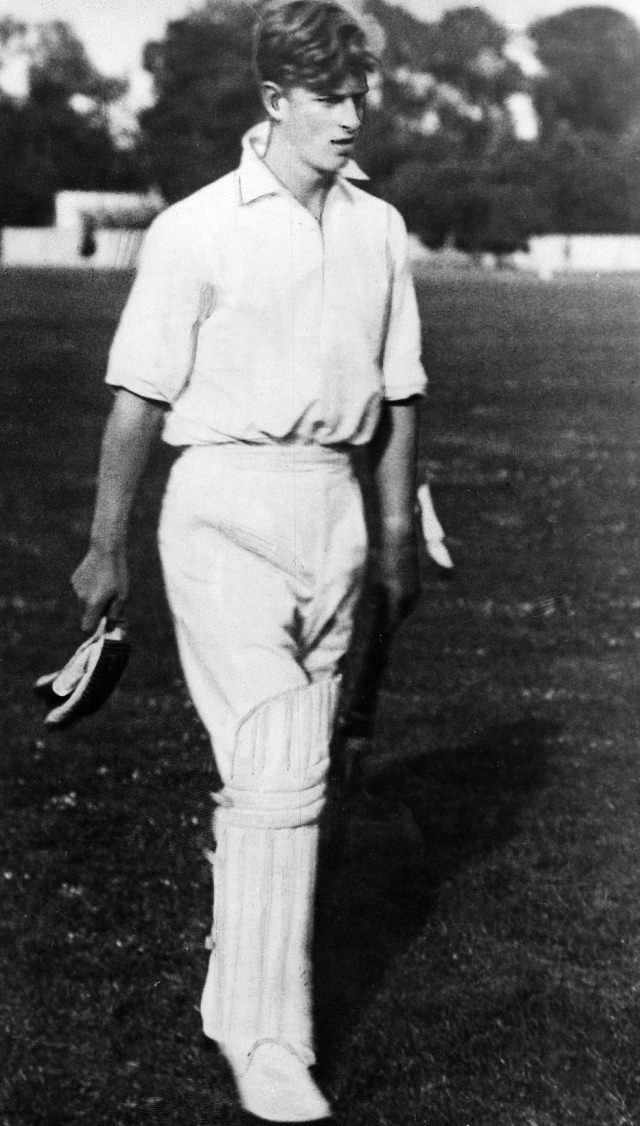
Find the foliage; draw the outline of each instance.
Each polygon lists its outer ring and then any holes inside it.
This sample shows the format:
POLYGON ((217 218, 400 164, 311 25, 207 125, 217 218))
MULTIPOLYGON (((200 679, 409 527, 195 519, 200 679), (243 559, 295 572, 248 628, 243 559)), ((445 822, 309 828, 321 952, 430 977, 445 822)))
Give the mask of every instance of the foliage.
POLYGON ((369 0, 369 6, 387 33, 383 108, 373 118, 380 141, 365 142, 362 161, 372 177, 372 188, 395 203, 429 246, 441 246, 446 240, 468 250, 490 250, 501 254, 526 245, 529 234, 547 231, 565 233, 614 233, 640 230, 640 164, 636 133, 640 119, 640 30, 627 18, 608 8, 581 8, 533 25, 532 34, 545 69, 537 79, 527 80, 506 54, 507 32, 480 8, 458 8, 434 24, 421 23, 398 9, 389 14, 384 0, 369 0), (531 89, 541 126, 538 140, 518 142, 506 105, 510 94, 531 89))
MULTIPOLYGON (((505 54, 507 32, 480 9, 460 9, 432 25, 414 19, 405 11, 379 0, 363 0, 363 13, 381 27, 385 42, 382 105, 372 110, 361 153, 362 163, 371 176, 371 189, 398 203, 413 228, 437 246, 447 237, 481 240, 480 213, 488 217, 490 209, 477 203, 488 194, 481 182, 482 159, 495 140, 509 126, 504 100, 524 83, 521 73, 505 54), (430 110, 440 123, 433 138, 426 135, 421 122, 430 110), (436 166, 427 170, 426 161, 435 161, 436 166)), ((244 0, 209 1, 202 9, 169 24, 164 41, 148 45, 144 62, 154 79, 155 103, 140 116, 145 148, 154 177, 168 200, 178 199, 237 165, 240 135, 261 113, 250 64, 250 37, 254 16, 244 0)), ((513 245, 520 245, 524 236, 519 224, 513 233, 513 245)))
POLYGON ((164 41, 148 44, 144 54, 144 65, 153 77, 155 101, 152 107, 142 112, 140 118, 143 140, 153 178, 169 201, 181 198, 234 167, 238 162, 240 137, 259 115, 259 103, 250 63, 250 36, 254 18, 252 10, 243 0, 210 0, 202 9, 169 24, 164 41))
POLYGON ((62 189, 91 190, 112 190, 138 188, 146 183, 147 173, 136 152, 120 148, 113 138, 108 117, 108 107, 123 95, 126 83, 103 76, 91 63, 82 44, 68 25, 60 21, 45 22, 37 26, 28 38, 26 25, 7 19, 0 22, 0 66, 16 43, 28 61, 28 94, 21 99, 0 94, 0 225, 37 225, 49 223, 52 219, 54 193, 62 189))
POLYGON ((547 229, 560 233, 620 233, 640 231, 640 162, 635 141, 640 120, 640 30, 631 19, 609 7, 579 7, 533 24, 529 31, 544 70, 533 82, 533 98, 540 120, 538 196, 548 217, 547 229))
POLYGON ((56 172, 46 147, 37 143, 37 136, 31 107, 14 104, 9 98, 0 98, 0 226, 7 225, 23 226, 49 224, 53 214, 53 188, 56 172))
POLYGON ((509 95, 522 88, 523 82, 522 75, 517 65, 506 57, 504 53, 508 38, 506 30, 480 7, 462 7, 446 13, 435 27, 431 53, 427 57, 427 67, 438 80, 454 85, 465 94, 473 104, 484 106, 502 104, 509 95))
POLYGON ((579 133, 593 132, 618 135, 640 116, 640 28, 628 17, 609 7, 584 7, 573 9, 551 18, 535 22, 528 31, 537 48, 538 56, 545 69, 534 85, 535 104, 545 133, 553 132, 558 123, 566 122, 579 133))
POLYGON ((367 10, 379 21, 386 35, 383 74, 383 106, 374 113, 362 149, 362 162, 372 179, 372 188, 399 207, 411 228, 432 248, 449 241, 474 250, 491 246, 505 251, 522 246, 531 230, 527 209, 517 203, 518 189, 508 194, 512 205, 506 208, 503 187, 499 206, 495 206, 493 183, 495 149, 506 139, 513 140, 513 127, 505 104, 510 95, 524 88, 524 75, 506 55, 507 31, 480 8, 460 8, 445 14, 439 22, 425 23, 380 0, 368 0, 367 10))
POLYGON ((637 168, 625 169, 619 148, 614 139, 598 133, 577 133, 568 123, 562 123, 540 148, 538 194, 550 217, 548 229, 557 233, 607 233, 634 230, 634 218, 630 211, 630 203, 638 185, 637 168))
POLYGON ((401 6, 389 4, 386 0, 363 0, 363 7, 366 14, 375 21, 381 30, 384 43, 383 60, 387 73, 403 66, 420 73, 426 69, 425 62, 432 52, 433 36, 433 24, 413 17, 401 6))
POLYGON ((72 97, 80 95, 93 100, 99 108, 120 98, 126 92, 126 82, 113 78, 108 78, 99 73, 90 61, 83 45, 66 22, 55 20, 38 26, 35 42, 30 52, 29 77, 30 98, 38 104, 62 103, 67 104, 72 97))
MULTIPOLYGON (((507 30, 479 6, 461 6, 436 21, 419 20, 389 0, 356 0, 361 14, 379 30, 383 45, 380 102, 373 103, 360 148, 360 161, 371 178, 370 189, 397 204, 411 226, 431 247, 451 243, 471 249, 507 253, 538 232, 640 232, 640 31, 630 19, 608 7, 580 7, 533 24, 530 30, 544 70, 528 79, 510 56, 507 30), (539 139, 523 143, 515 135, 508 98, 530 92, 541 122, 539 139)), ((168 201, 175 201, 236 166, 241 135, 261 114, 251 66, 251 30, 260 0, 209 0, 183 18, 169 23, 163 40, 146 45, 143 61, 153 80, 154 103, 140 114, 139 141, 127 150, 115 144, 109 125, 109 107, 122 95, 123 83, 98 73, 72 30, 59 20, 37 25, 35 37, 21 20, 0 18, 0 68, 15 50, 29 51, 29 96, 21 101, 0 94, 0 223, 42 223, 51 216, 53 192, 61 188, 129 189, 157 184, 168 201)))

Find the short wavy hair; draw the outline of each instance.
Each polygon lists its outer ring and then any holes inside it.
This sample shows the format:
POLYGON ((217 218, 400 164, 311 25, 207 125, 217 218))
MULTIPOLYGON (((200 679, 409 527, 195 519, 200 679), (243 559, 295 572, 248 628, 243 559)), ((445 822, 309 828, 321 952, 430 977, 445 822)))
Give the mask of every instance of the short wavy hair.
POLYGON ((346 79, 376 70, 380 62, 369 44, 365 30, 351 13, 334 0, 277 0, 267 3, 260 13, 254 36, 254 69, 258 82, 270 81, 288 90, 296 86, 323 92, 338 89, 346 79))

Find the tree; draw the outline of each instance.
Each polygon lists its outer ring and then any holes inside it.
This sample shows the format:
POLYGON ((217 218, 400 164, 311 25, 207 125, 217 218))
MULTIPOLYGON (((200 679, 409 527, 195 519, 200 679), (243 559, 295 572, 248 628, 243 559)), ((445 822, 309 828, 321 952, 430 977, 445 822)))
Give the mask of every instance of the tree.
POLYGON ((16 20, 13 16, 0 17, 0 69, 12 51, 23 44, 26 31, 26 23, 16 20))
MULTIPOLYGON (((538 143, 518 142, 506 104, 511 93, 528 88, 526 78, 507 55, 508 32, 479 7, 460 7, 432 23, 421 22, 385 0, 360 0, 360 9, 380 27, 385 41, 381 104, 371 107, 359 157, 371 177, 370 189, 397 205, 411 227, 432 247, 449 241, 467 249, 504 252, 524 245, 530 234, 546 231, 618 231, 639 223, 637 141, 631 123, 640 119, 640 34, 627 19, 608 9, 580 9, 533 26, 546 72, 535 85, 537 104, 543 115, 543 135, 538 143), (623 129, 627 148, 621 152, 623 129)), ((178 199, 236 166, 242 134, 261 114, 252 74, 250 40, 255 13, 245 0, 209 0, 202 9, 169 24, 164 40, 146 46, 145 63, 154 80, 155 104, 140 117, 149 168, 169 201, 178 199)), ((74 83, 83 78, 79 67, 74 83)))
POLYGON ((42 225, 51 222, 53 211, 52 182, 56 173, 47 155, 37 143, 32 114, 29 107, 16 104, 9 97, 0 99, 0 227, 7 225, 23 226, 42 225))
POLYGON ((111 131, 108 114, 109 107, 125 94, 127 83, 119 79, 105 76, 96 69, 88 58, 84 46, 69 26, 60 20, 39 24, 30 53, 29 78, 29 104, 34 132, 55 171, 54 188, 95 190, 138 186, 141 179, 132 154, 119 150, 111 131))
POLYGON ((389 4, 386 0, 362 0, 362 12, 375 22, 381 33, 384 44, 383 57, 386 71, 390 72, 405 67, 416 72, 428 70, 428 60, 432 50, 434 25, 428 22, 416 19, 402 7, 389 4))
POLYGON ((640 120, 640 29, 625 15, 609 7, 579 7, 533 24, 529 32, 545 70, 534 82, 534 101, 541 123, 539 197, 549 216, 548 229, 561 233, 625 233, 638 228, 638 197, 640 182, 631 139, 640 120))
POLYGON ((84 46, 67 23, 57 20, 39 24, 36 29, 35 41, 30 51, 29 80, 30 97, 39 104, 66 103, 73 97, 82 96, 94 102, 98 110, 120 98, 126 92, 127 82, 116 78, 109 78, 100 73, 89 60, 84 46))
POLYGON ((453 85, 466 95, 471 102, 483 108, 493 105, 503 105, 509 95, 522 89, 523 77, 519 67, 504 54, 508 36, 506 29, 480 7, 461 7, 445 14, 435 29, 430 56, 427 60, 429 69, 437 79, 453 85))
MULTIPOLYGON (((27 25, 11 16, 0 17, 0 73, 15 54, 24 50, 24 45, 27 25)), ((0 84, 0 98, 7 97, 0 84)))
POLYGON ((439 22, 426 24, 381 0, 368 0, 367 8, 382 27, 386 38, 382 108, 374 112, 363 146, 362 160, 373 181, 373 189, 399 207, 411 229, 434 249, 449 240, 467 249, 482 250, 489 239, 493 248, 521 247, 536 217, 530 184, 498 183, 494 180, 495 156, 500 146, 513 140, 513 126, 505 102, 512 93, 525 87, 523 72, 506 56, 507 31, 480 8, 460 8, 446 14, 439 22))
MULTIPOLYGON (((385 42, 383 76, 383 105, 371 110, 361 157, 377 188, 390 185, 393 170, 405 163, 415 164, 416 145, 422 143, 424 116, 432 110, 440 123, 439 135, 446 138, 449 160, 465 147, 471 159, 483 152, 506 117, 505 98, 524 83, 521 72, 505 55, 507 32, 480 9, 459 9, 436 24, 422 22, 383 0, 360 0, 359 7, 365 19, 377 26, 385 42)), ((236 166, 242 134, 261 114, 251 66, 251 35, 256 14, 246 0, 210 0, 203 8, 169 24, 164 40, 147 46, 143 60, 154 80, 155 104, 139 116, 144 142, 153 176, 169 200, 178 199, 236 166)), ((417 179, 412 171, 409 180, 417 188, 417 179)))
POLYGON ((540 171, 538 183, 538 196, 548 212, 548 230, 557 233, 625 233, 629 231, 629 216, 628 179, 624 166, 619 142, 600 133, 579 133, 565 122, 558 126, 550 138, 540 146, 540 171))
POLYGON ((143 142, 153 177, 169 201, 179 199, 237 165, 242 134, 259 116, 260 106, 251 69, 251 32, 255 16, 244 0, 210 0, 203 9, 169 24, 165 40, 147 45, 144 54, 144 65, 153 77, 156 100, 153 106, 140 114, 143 142))
POLYGON ((52 222, 54 193, 62 189, 89 189, 102 190, 146 186, 146 174, 135 152, 120 149, 114 140, 109 123, 108 109, 125 91, 127 83, 102 75, 91 63, 82 44, 68 25, 59 21, 44 22, 31 29, 14 20, 1 20, 0 25, 0 65, 18 49, 28 63, 28 91, 24 98, 0 96, 0 225, 37 225, 52 222))
POLYGON ((640 30, 630 18, 609 7, 578 7, 551 18, 535 22, 528 31, 536 46, 538 56, 545 69, 534 85, 534 99, 545 136, 551 135, 559 122, 566 122, 579 133, 592 132, 610 135, 620 135, 640 115, 640 30))
POLYGON ((640 233, 640 117, 625 133, 620 139, 617 156, 619 173, 624 185, 626 224, 626 230, 636 234, 640 233))

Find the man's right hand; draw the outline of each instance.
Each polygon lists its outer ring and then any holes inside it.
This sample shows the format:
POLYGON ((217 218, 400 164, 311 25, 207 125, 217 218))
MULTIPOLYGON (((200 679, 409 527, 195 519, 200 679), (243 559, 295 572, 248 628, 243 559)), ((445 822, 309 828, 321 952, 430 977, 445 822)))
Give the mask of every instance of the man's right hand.
POLYGON ((107 615, 115 621, 122 619, 127 601, 129 586, 128 569, 125 550, 107 551, 92 545, 84 558, 71 576, 71 584, 80 603, 81 611, 81 628, 88 633, 94 632, 103 616, 107 615))

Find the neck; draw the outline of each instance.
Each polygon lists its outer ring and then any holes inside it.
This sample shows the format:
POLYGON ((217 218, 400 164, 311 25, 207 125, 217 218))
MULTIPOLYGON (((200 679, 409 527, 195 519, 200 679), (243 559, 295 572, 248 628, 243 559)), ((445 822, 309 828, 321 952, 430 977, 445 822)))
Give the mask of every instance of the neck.
POLYGON ((271 129, 268 145, 263 160, 269 169, 300 203, 320 220, 326 198, 335 178, 332 174, 319 172, 301 161, 286 138, 282 137, 277 129, 271 129))

